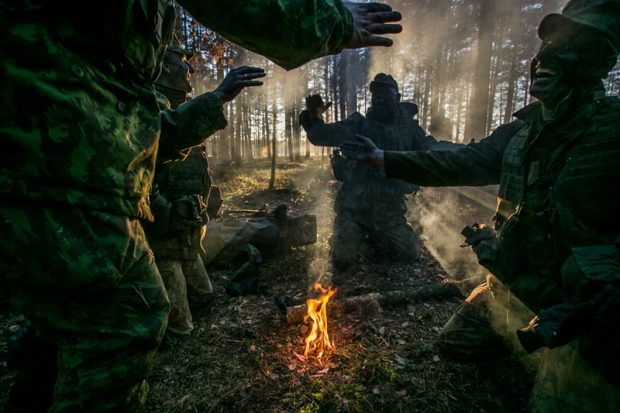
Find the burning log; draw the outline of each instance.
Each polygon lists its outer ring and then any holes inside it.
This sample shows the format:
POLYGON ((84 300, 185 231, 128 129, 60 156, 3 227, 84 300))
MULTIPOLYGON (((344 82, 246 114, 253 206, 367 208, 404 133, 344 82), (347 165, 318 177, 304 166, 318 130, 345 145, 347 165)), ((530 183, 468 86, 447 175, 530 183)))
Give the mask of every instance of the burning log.
MULTIPOLYGON (((433 299, 445 299, 455 297, 462 297, 460 290, 455 284, 436 284, 438 285, 427 286, 407 291, 391 291, 379 293, 371 293, 363 295, 334 299, 329 308, 330 316, 336 316, 355 311, 376 311, 380 307, 396 306, 411 302, 422 301, 433 299)), ((292 306, 286 308, 286 318, 288 324, 301 323, 307 314, 307 306, 304 304, 300 305, 292 306)))

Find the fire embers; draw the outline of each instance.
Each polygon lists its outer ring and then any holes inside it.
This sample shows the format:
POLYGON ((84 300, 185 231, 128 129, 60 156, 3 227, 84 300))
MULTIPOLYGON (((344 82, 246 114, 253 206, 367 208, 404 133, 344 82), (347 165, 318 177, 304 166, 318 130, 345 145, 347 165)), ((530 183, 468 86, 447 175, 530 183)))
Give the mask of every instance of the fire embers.
POLYGON ((304 321, 310 319, 312 323, 311 331, 305 340, 306 345, 305 349, 304 356, 314 355, 317 359, 321 359, 325 353, 334 350, 334 345, 329 336, 328 329, 327 306, 329 300, 336 294, 337 289, 330 286, 326 288, 322 287, 320 283, 315 283, 313 287, 315 291, 320 291, 322 294, 317 298, 311 298, 307 300, 307 314, 304 321))

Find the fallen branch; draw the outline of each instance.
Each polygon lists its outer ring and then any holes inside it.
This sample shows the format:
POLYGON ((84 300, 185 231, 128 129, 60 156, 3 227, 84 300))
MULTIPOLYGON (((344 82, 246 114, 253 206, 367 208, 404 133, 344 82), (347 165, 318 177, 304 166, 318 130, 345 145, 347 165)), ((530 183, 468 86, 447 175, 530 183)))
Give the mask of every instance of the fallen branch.
MULTIPOLYGON (((335 297, 329 304, 329 313, 330 317, 336 317, 343 314, 355 311, 375 311, 382 307, 396 306, 412 302, 423 301, 431 299, 444 299, 456 297, 463 297, 457 285, 447 283, 428 286, 406 291, 393 291, 378 293, 370 293, 364 295, 340 298, 335 297)), ((301 323, 307 313, 307 308, 305 304, 292 306, 286 308, 286 316, 288 324, 301 323)))

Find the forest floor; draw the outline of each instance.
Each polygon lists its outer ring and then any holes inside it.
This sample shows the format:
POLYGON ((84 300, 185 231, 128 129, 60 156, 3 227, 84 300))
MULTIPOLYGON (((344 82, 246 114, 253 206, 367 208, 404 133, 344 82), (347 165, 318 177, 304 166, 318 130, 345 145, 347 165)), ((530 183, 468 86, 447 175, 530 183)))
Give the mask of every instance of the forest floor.
MULTIPOLYGON (((230 280, 230 269, 209 270, 216 291, 213 309, 193 311, 195 329, 190 337, 167 344, 158 356, 156 364, 149 378, 150 390, 145 411, 156 413, 191 412, 479 412, 525 412, 532 381, 530 369, 525 369, 521 353, 475 362, 455 362, 443 357, 434 344, 441 328, 462 301, 460 297, 423 301, 359 312, 344 313, 330 319, 329 330, 336 349, 321 360, 312 357, 304 358, 304 339, 310 329, 306 323, 288 325, 274 305, 274 295, 284 293, 297 304, 314 295, 311 284, 328 271, 328 240, 331 233, 333 196, 337 188, 327 159, 284 165, 278 169, 275 190, 268 191, 269 169, 268 163, 256 163, 238 168, 228 165, 214 166, 213 181, 221 186, 224 196, 224 209, 258 209, 265 204, 272 208, 280 204, 289 205, 289 215, 316 214, 318 223, 318 242, 313 245, 294 248, 289 252, 265 261, 260 272, 262 291, 254 295, 231 297, 224 291, 230 280)), ((373 292, 408 291, 464 278, 462 263, 469 259, 446 261, 432 254, 444 254, 435 246, 423 249, 419 262, 403 264, 365 262, 333 278, 338 291, 332 301, 373 292)), ((424 189, 416 198, 427 196, 420 211, 439 209, 449 211, 451 219, 441 221, 419 218, 418 231, 429 231, 423 225, 436 225, 451 243, 459 245, 461 223, 490 213, 486 209, 462 196, 445 196, 440 192, 424 189)), ((4 405, 12 374, 6 367, 7 328, 18 316, 0 308, 0 406, 4 405)))

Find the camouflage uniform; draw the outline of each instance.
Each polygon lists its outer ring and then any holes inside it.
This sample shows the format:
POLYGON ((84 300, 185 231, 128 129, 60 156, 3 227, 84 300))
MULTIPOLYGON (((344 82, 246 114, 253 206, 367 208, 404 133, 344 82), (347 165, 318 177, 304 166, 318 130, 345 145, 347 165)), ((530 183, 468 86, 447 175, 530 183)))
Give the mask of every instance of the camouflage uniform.
POLYGON ((154 208, 155 223, 146 226, 149 243, 156 257, 156 262, 166 287, 171 304, 171 308, 167 330, 177 334, 189 334, 193 328, 190 306, 203 306, 210 302, 213 290, 211 283, 200 255, 201 249, 201 241, 206 231, 207 215, 207 205, 211 183, 206 154, 203 147, 193 147, 185 159, 166 163, 161 171, 156 173, 155 182, 158 192, 153 202, 164 203, 165 208, 154 208))
MULTIPOLYGON (((332 260, 336 266, 345 268, 356 262, 361 248, 367 235, 376 246, 378 251, 389 254, 394 259, 416 260, 419 254, 418 239, 405 217, 407 211, 406 196, 415 192, 418 188, 399 179, 386 179, 376 168, 346 159, 336 154, 332 157, 332 167, 335 177, 343 183, 336 196, 335 207, 336 214, 332 237, 330 241, 332 260)), ((356 134, 361 134, 371 139, 381 149, 399 151, 428 149, 435 140, 427 136, 414 118, 418 111, 417 106, 412 103, 400 103, 396 113, 387 123, 378 121, 369 116, 364 116, 356 112, 344 121, 327 124, 320 118, 311 118, 306 110, 301 113, 300 121, 306 132, 309 140, 315 145, 336 147, 343 141, 354 139, 356 134)))
MULTIPOLYGON (((425 186, 500 185, 496 216, 497 236, 475 247, 479 261, 507 286, 528 308, 537 313, 568 301, 578 293, 583 282, 617 285, 620 280, 620 262, 618 253, 620 222, 614 218, 620 210, 620 197, 612 196, 620 191, 620 151, 618 126, 620 122, 620 101, 615 97, 603 97, 604 90, 600 82, 594 87, 576 91, 555 110, 555 117, 545 117, 541 103, 533 103, 515 114, 518 120, 500 127, 488 138, 454 152, 385 152, 385 171, 387 176, 402 179, 425 186)), ((620 389, 618 354, 620 343, 616 331, 619 321, 617 304, 612 298, 599 316, 580 325, 583 331, 572 345, 549 351, 545 365, 538 377, 532 401, 533 411, 587 411, 615 411, 620 408, 620 389), (550 361, 562 352, 567 359, 554 365, 550 361), (568 363, 576 368, 560 369, 561 363, 568 363)))
MULTIPOLYGON (((161 1, 98 3, 76 10, 74 4, 44 1, 0 3, 0 134, 4 146, 0 166, 0 225, 3 236, 0 242, 1 293, 9 295, 14 310, 25 314, 40 334, 57 345, 58 374, 49 411, 134 411, 144 399, 146 388, 145 378, 166 325, 168 299, 138 218, 152 218, 148 202, 156 153, 171 154, 200 142, 173 133, 159 143, 159 131, 179 120, 174 114, 161 116, 152 85, 174 24, 174 9, 171 1, 161 1), (79 19, 64 14, 69 6, 79 19)), ((352 35, 352 18, 340 1, 333 1, 257 0, 249 8, 246 1, 178 1, 183 5, 200 21, 239 44, 267 55, 283 67, 292 68, 322 54, 337 53, 352 35)), ((214 124, 213 113, 198 113, 204 124, 214 124)))

